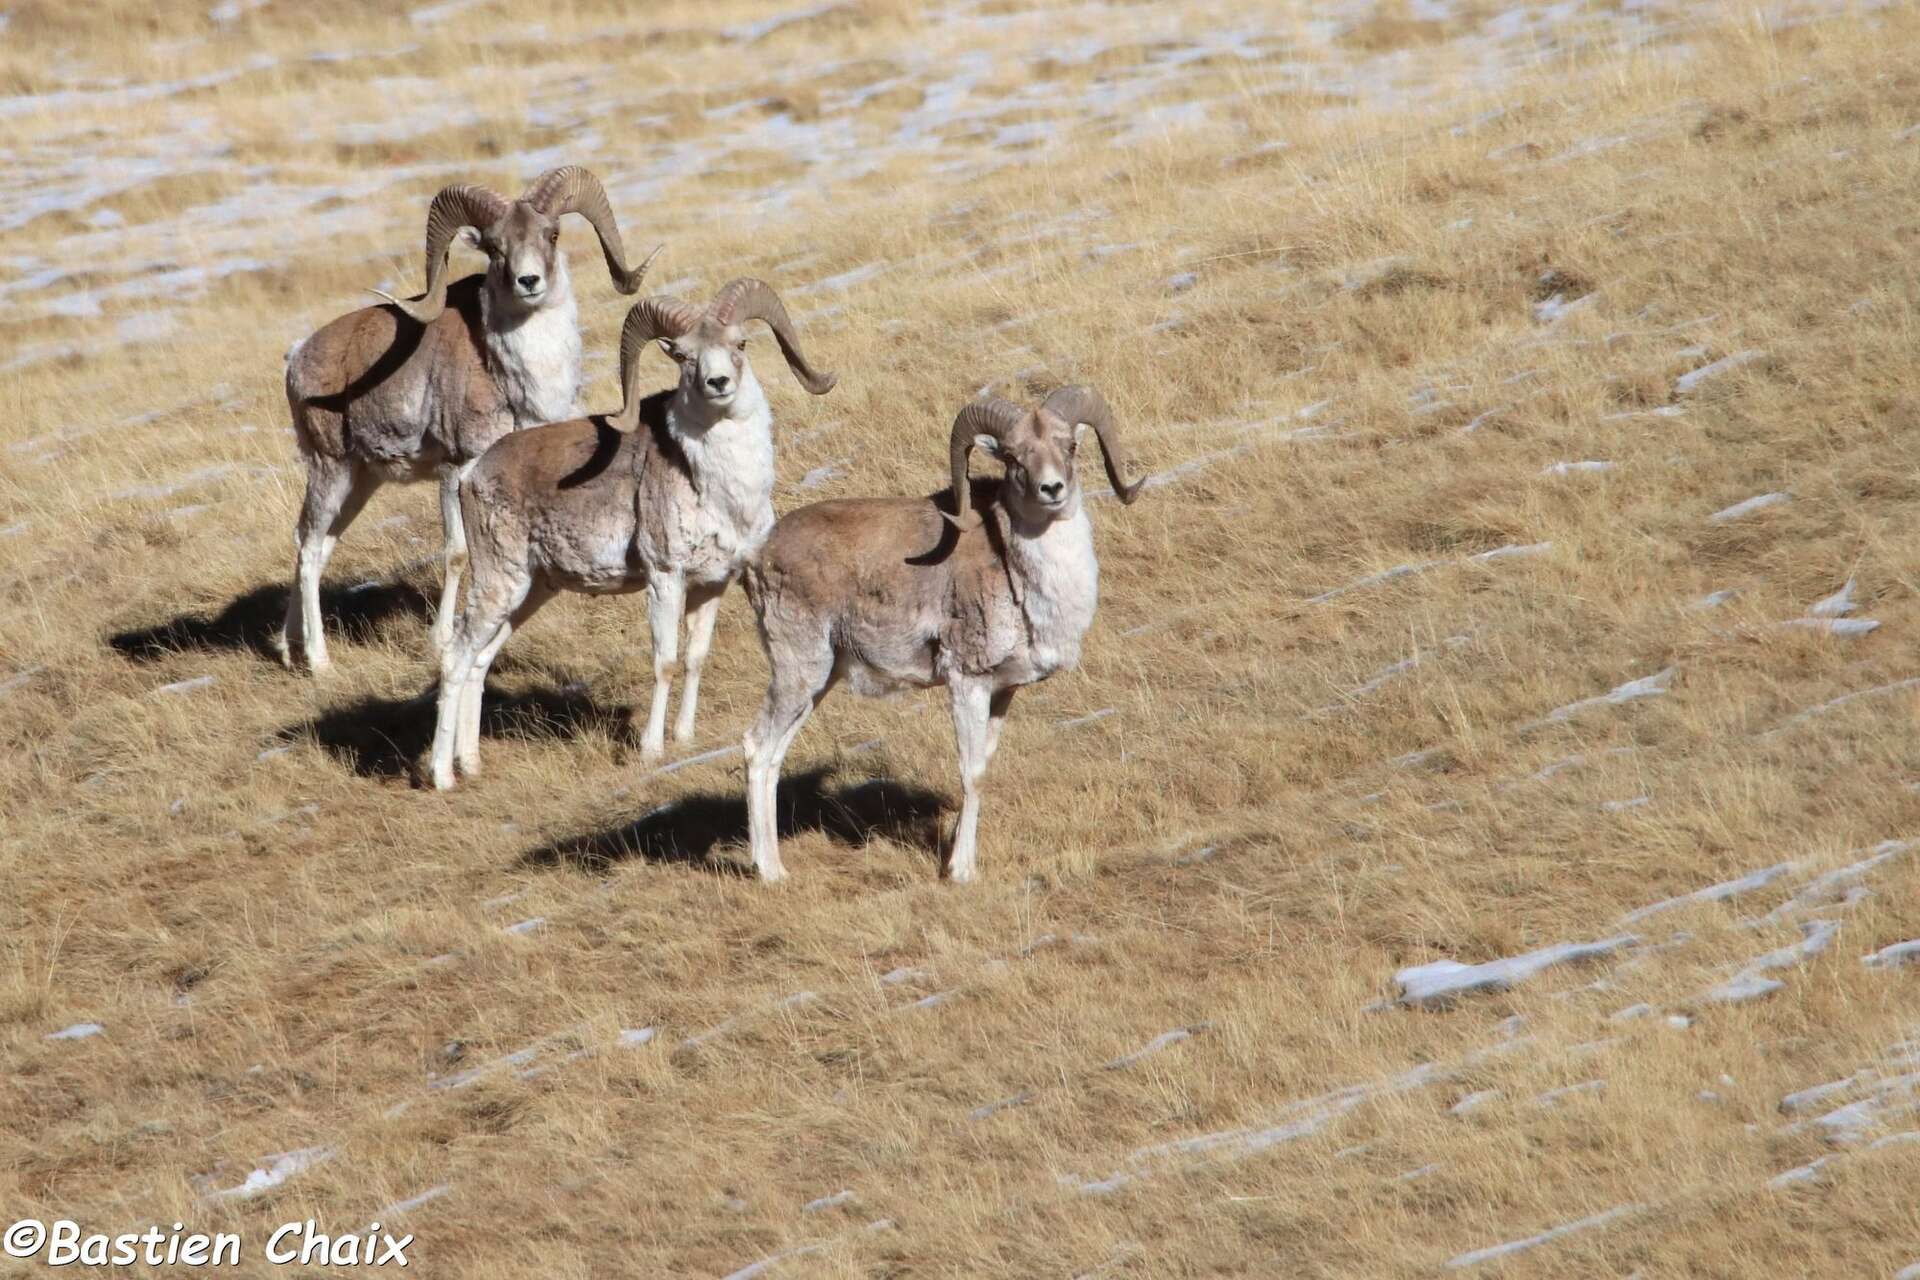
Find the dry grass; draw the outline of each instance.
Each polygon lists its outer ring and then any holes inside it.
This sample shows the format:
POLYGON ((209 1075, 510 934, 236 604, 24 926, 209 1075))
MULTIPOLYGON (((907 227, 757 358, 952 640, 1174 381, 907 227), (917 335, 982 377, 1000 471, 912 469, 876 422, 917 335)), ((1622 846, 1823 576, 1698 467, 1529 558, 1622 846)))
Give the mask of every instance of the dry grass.
MULTIPOLYGON (((1504 1263, 1512 1275, 1887 1275, 1920 1257, 1913 1146, 1870 1142, 1914 1124, 1896 1098, 1843 1146, 1779 1113, 1783 1094, 1878 1065, 1920 1025, 1915 978, 1858 957, 1920 933, 1920 854, 1866 872, 1868 895, 1758 919, 1867 845, 1920 833, 1915 628, 1920 621, 1915 342, 1920 17, 1907 7, 1833 16, 1674 6, 1523 22, 1484 6, 1272 13, 1270 5, 974 6, 948 21, 875 0, 757 32, 766 4, 557 5, 532 24, 489 2, 420 24, 369 5, 275 4, 216 26, 196 7, 18 5, 1 57, 13 150, 0 334, 0 1055, 0 1218, 70 1216, 108 1232, 177 1220, 246 1234, 309 1215, 342 1232, 433 1185, 451 1190, 401 1217, 427 1276, 719 1275, 790 1248, 788 1275, 1420 1276, 1462 1253, 1631 1204, 1645 1207, 1504 1263), (951 410, 978 388, 1098 382, 1161 485, 1133 508, 1097 505, 1105 603, 1081 672, 1022 694, 988 788, 980 886, 938 884, 931 835, 954 791, 943 701, 831 699, 789 757, 789 886, 745 881, 738 759, 649 773, 630 751, 626 707, 645 696, 635 600, 553 604, 497 664, 484 780, 446 797, 413 785, 431 719, 421 560, 437 539, 431 493, 388 489, 341 545, 329 593, 345 629, 331 680, 291 678, 259 652, 282 603, 299 485, 278 378, 284 347, 379 284, 412 284, 424 197, 458 175, 510 185, 564 156, 606 174, 631 244, 669 243, 660 278, 697 293, 745 271, 775 280, 840 389, 816 402, 763 366, 781 423, 782 510, 816 497, 934 488, 951 410), (1611 936, 1628 910, 1791 858, 1800 865, 1762 890, 1640 921, 1641 947, 1438 1011, 1368 1011, 1404 966, 1611 936), (1718 1005, 1703 993, 1816 918, 1842 927, 1763 1001, 1718 1005), (233 1186, 265 1155, 320 1144, 335 1155, 254 1201, 200 1204, 196 1178, 233 1186), (1855 639, 1778 626, 1851 578, 1878 631, 1855 639), (1671 666, 1667 695, 1531 721, 1671 666), (1141 1149, 1298 1120, 1268 1146, 1141 1149), (458 1090, 431 1084, 531 1047, 535 1076, 501 1065, 458 1090), (1681 394, 1679 376, 1746 350, 1765 354, 1681 394), (1207 1030, 1120 1070, 1101 1065, 1196 1023, 1207 1030), (1776 490, 1792 501, 1719 524, 1712 512, 1776 490), (1827 1155, 1814 1180, 1770 1190, 1773 1175, 1827 1155), (1371 572, 1432 567, 1313 602, 1371 572), (102 1036, 44 1039, 84 1019, 102 1036), (1535 306, 1589 299, 1552 323, 1535 306)), ((724 606, 698 751, 732 745, 760 697, 763 666, 739 595, 724 606)), ((572 228, 596 403, 611 407, 615 297, 572 228)))

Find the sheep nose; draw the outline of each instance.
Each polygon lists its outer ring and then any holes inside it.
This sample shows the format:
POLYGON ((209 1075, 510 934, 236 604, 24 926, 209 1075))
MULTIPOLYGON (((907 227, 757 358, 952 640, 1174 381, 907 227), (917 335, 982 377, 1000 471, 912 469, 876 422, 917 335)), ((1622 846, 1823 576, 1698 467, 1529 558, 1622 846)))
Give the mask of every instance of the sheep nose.
POLYGON ((718 375, 707 378, 707 385, 716 392, 723 392, 729 387, 730 379, 727 375, 718 375))
POLYGON ((536 274, 518 276, 517 281, 524 292, 532 292, 540 285, 541 277, 536 274))
POLYGON ((1039 488, 1044 497, 1050 500, 1057 500, 1062 494, 1064 490, 1064 481, 1059 481, 1041 484, 1039 488))

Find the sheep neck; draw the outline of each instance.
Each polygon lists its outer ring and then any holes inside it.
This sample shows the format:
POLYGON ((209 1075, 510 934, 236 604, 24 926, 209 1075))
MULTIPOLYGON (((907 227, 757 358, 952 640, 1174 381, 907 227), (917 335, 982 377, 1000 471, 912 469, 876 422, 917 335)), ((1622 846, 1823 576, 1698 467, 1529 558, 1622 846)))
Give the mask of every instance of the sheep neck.
POLYGON ((1093 618, 1098 598, 1098 571, 1089 516, 1077 499, 1072 513, 1054 521, 1028 523, 1001 509, 1009 587, 1025 619, 1033 662, 1043 673, 1074 666, 1078 660, 1081 641, 1093 618))
POLYGON ((516 428, 565 420, 577 415, 581 380, 581 343, 576 302, 564 258, 556 256, 548 301, 530 310, 513 300, 490 271, 482 292, 482 316, 489 367, 516 428))
POLYGON ((682 385, 676 392, 667 416, 668 430, 685 455, 693 490, 744 539, 765 533, 761 526, 771 524, 771 497, 774 481, 774 458, 771 409, 750 365, 742 369, 738 391, 726 408, 717 408, 682 385))

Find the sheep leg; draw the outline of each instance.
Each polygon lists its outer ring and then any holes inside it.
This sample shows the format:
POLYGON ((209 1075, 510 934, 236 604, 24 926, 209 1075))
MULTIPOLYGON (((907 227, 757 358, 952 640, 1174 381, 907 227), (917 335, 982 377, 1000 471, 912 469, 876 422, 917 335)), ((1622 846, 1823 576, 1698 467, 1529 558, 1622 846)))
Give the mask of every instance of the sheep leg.
POLYGON ((463 465, 446 464, 439 470, 441 512, 443 527, 443 583, 439 605, 429 639, 434 652, 439 652, 445 648, 452 634, 458 607, 460 580, 467 560, 468 550, 460 503, 460 486, 475 464, 471 461, 463 465))
POLYGON ((457 750, 461 774, 470 778, 480 773, 479 743, 482 705, 485 679, 500 649, 515 632, 524 627, 537 610, 554 597, 555 590, 543 583, 529 585, 503 625, 496 626, 491 638, 480 648, 462 688, 459 712, 457 750))
MULTIPOLYGON (((431 781, 436 790, 449 790, 455 785, 455 756, 459 746, 465 711, 465 692, 480 651, 476 638, 481 635, 491 636, 504 620, 498 617, 483 617, 475 610, 469 609, 454 629, 454 633, 440 653, 440 676, 435 733, 431 753, 431 781)), ((483 676, 476 686, 484 684, 483 676)))
POLYGON ((976 842, 979 807, 979 788, 997 735, 992 727, 992 706, 996 700, 988 680, 957 676, 949 681, 952 709, 963 790, 961 810, 953 831, 947 873, 955 883, 971 883, 977 876, 976 842))
POLYGON ((318 674, 330 667, 321 613, 320 588, 322 574, 339 539, 381 482, 375 473, 349 460, 314 457, 309 459, 308 482, 295 534, 296 550, 295 579, 277 648, 284 662, 291 668, 297 651, 310 672, 318 674))
POLYGON ((994 691, 989 706, 989 716, 985 749, 986 759, 989 764, 997 749, 1014 694, 1018 686, 1009 686, 994 691))
POLYGON ((692 739, 702 669, 710 649, 719 606, 726 588, 726 583, 693 585, 687 590, 687 641, 680 706, 674 729, 674 740, 683 743, 692 739))
POLYGON ((679 634, 685 607, 685 579, 677 573, 661 573, 649 577, 646 591, 652 648, 654 683, 647 724, 642 739, 642 758, 654 761, 664 754, 665 726, 672 668, 678 659, 679 634))
POLYGON ((763 881, 776 882, 787 877, 778 851, 777 787, 783 760, 804 724, 838 679, 832 651, 823 648, 822 652, 775 671, 759 715, 747 731, 743 744, 748 763, 749 836, 755 869, 763 881))

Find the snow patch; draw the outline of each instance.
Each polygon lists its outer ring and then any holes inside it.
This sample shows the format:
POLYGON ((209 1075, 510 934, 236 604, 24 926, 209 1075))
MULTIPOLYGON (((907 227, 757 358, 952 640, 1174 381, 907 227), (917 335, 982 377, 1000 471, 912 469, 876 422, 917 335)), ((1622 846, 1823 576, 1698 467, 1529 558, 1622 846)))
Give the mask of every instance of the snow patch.
POLYGON ((1879 628, 1880 622, 1874 619, 1828 618, 1811 617, 1787 620, 1779 626, 1814 630, 1830 636, 1849 637, 1867 634, 1879 628))
POLYGON ((1808 609, 1809 616, 1818 618, 1841 617, 1851 613, 1856 607, 1854 596, 1856 581, 1853 577, 1849 577, 1839 591, 1817 602, 1808 609))
POLYGON ((1621 1206, 1568 1223, 1553 1227, 1536 1235, 1491 1246, 1455 1256, 1445 1264, 1449 1270, 1458 1270, 1504 1258, 1539 1247, 1569 1235, 1607 1225, 1622 1218, 1644 1211, 1647 1206, 1635 1204, 1621 1206))
POLYGON ((1682 395, 1690 394, 1704 383, 1745 366, 1766 357, 1767 352, 1759 349, 1749 349, 1722 358, 1679 377, 1674 385, 1676 393, 1682 395))
POLYGON ((1800 866, 1799 862, 1787 861, 1748 874, 1744 876, 1656 902, 1634 910, 1621 917, 1620 923, 1624 925, 1633 924, 1669 910, 1698 903, 1723 901, 1741 894, 1764 887, 1783 876, 1790 874, 1800 866))
POLYGON ((376 1220, 385 1220, 411 1212, 449 1193, 451 1189, 450 1184, 442 1183, 430 1187, 417 1195, 393 1202, 379 1209, 374 1216, 376 1220))
POLYGON ((1028 1090, 1023 1090, 1009 1097, 974 1108, 969 1113, 969 1119, 975 1121, 983 1120, 1003 1110, 1023 1106, 1032 1101, 1034 1094, 1028 1090))
POLYGON ((1552 1109, 1557 1107, 1559 1103, 1567 1098, 1592 1093, 1604 1092, 1606 1088, 1606 1080, 1596 1079, 1544 1091, 1532 1100, 1534 1105, 1543 1109, 1552 1109))
POLYGON ((1916 842, 1906 840, 1890 839, 1873 846, 1868 857, 1822 874, 1811 881, 1765 917, 1766 922, 1773 922, 1800 910, 1850 900, 1866 873, 1886 864, 1913 849, 1916 842))
POLYGON ((1629 933, 1594 942, 1557 944, 1516 956, 1469 966, 1449 959, 1401 969, 1394 977, 1400 990, 1396 1000, 1403 1005, 1444 1009, 1462 995, 1503 991, 1530 979, 1550 967, 1598 959, 1639 944, 1640 938, 1629 933))
POLYGON ((743 747, 735 745, 712 750, 668 764, 654 771, 653 777, 665 776, 690 767, 730 757, 741 752, 743 747))
POLYGON ((1794 966, 1827 950, 1840 927, 1837 921, 1815 920, 1802 925, 1804 935, 1800 941, 1755 958, 1733 978, 1709 991, 1705 998, 1718 1003, 1744 1003, 1773 993, 1785 985, 1782 981, 1764 976, 1769 972, 1794 966))
POLYGON ((1791 495, 1784 492, 1771 492, 1749 498, 1717 511, 1708 518, 1710 523, 1726 523, 1774 506, 1786 503, 1791 500, 1791 495))
POLYGON ((852 1203, 856 1200, 855 1193, 849 1188, 841 1191, 817 1198, 806 1203, 801 1208, 802 1214, 813 1214, 852 1203))
POLYGON ((1776 726, 1759 736, 1770 737, 1818 717, 1832 712, 1855 701, 1900 691, 1920 685, 1920 676, 1915 676, 1843 695, 1793 714, 1776 726))
POLYGON ((80 1022, 45 1036, 47 1040, 61 1041, 86 1039, 103 1033, 105 1029, 103 1025, 92 1022, 80 1022))
POLYGON ((1540 719, 1521 726, 1523 731, 1566 721, 1587 710, 1601 706, 1620 705, 1632 701, 1664 695, 1670 691, 1671 682, 1678 668, 1670 666, 1651 675, 1626 682, 1604 694, 1584 699, 1558 707, 1540 719))
POLYGON ((1562 293, 1556 292, 1546 299, 1535 303, 1533 307, 1533 315, 1536 323, 1545 326, 1555 326, 1568 316, 1591 307, 1598 299, 1598 293, 1589 293, 1570 301, 1566 300, 1562 293))
POLYGON ((315 1146, 264 1157, 263 1165, 252 1170, 241 1184, 229 1188, 205 1190, 202 1199, 211 1202, 238 1199, 250 1199, 276 1187, 302 1172, 332 1158, 335 1153, 334 1147, 315 1146))
POLYGON ((1167 1048, 1210 1030, 1213 1025, 1209 1022, 1202 1022, 1164 1032, 1154 1038, 1141 1048, 1106 1063, 1103 1069, 1110 1070, 1124 1069, 1167 1048))
POLYGON ((1350 592, 1421 573, 1441 565, 1443 561, 1434 560, 1421 562, 1409 562, 1363 577, 1345 585, 1331 589, 1308 599, 1307 603, 1320 604, 1328 602, 1350 592))
POLYGON ((1872 968, 1893 968, 1920 962, 1920 939, 1892 944, 1868 955, 1862 956, 1862 964, 1872 968))
POLYGON ((1544 555, 1551 551, 1553 544, 1549 541, 1530 544, 1509 544, 1467 557, 1467 562, 1486 563, 1513 558, 1529 558, 1544 555))

